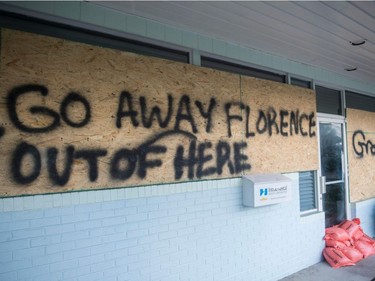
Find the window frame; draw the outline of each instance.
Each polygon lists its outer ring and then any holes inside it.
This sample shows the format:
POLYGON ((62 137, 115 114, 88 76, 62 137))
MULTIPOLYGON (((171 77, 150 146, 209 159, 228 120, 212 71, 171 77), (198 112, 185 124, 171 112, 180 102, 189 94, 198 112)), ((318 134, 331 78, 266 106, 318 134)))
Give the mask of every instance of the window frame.
POLYGON ((337 88, 328 86, 324 84, 320 84, 320 83, 314 85, 314 89, 316 96, 316 107, 317 113, 320 113, 333 115, 340 116, 344 116, 345 110, 345 98, 343 92, 345 91, 341 88, 337 88), (323 88, 329 91, 333 91, 337 92, 339 99, 338 103, 340 112, 336 113, 328 112, 323 112, 318 110, 318 95, 317 91, 318 91, 317 87, 323 88))
POLYGON ((296 76, 292 75, 294 76, 289 76, 289 84, 293 86, 296 86, 301 87, 307 89, 314 89, 314 84, 313 80, 307 78, 303 78, 296 76), (301 83, 307 83, 309 87, 303 86, 300 84, 293 83, 293 79, 295 81, 303 82, 301 83))
POLYGON ((372 112, 375 112, 375 97, 373 96, 367 95, 357 92, 349 90, 345 90, 345 94, 344 92, 345 98, 345 109, 349 108, 354 109, 372 112), (370 108, 366 106, 364 107, 361 106, 356 103, 353 103, 349 102, 348 104, 348 95, 355 96, 355 98, 360 99, 362 99, 363 103, 360 104, 367 104, 368 106, 368 102, 374 103, 373 104, 373 108, 370 108))
POLYGON ((118 32, 108 29, 100 27, 75 25, 73 23, 54 21, 35 16, 0 10, 0 27, 3 28, 13 29, 36 34, 49 36, 66 40, 117 50, 135 53, 141 55, 159 58, 183 63, 190 64, 192 60, 191 49, 180 47, 155 40, 149 40, 141 38, 138 36, 130 35, 124 32, 118 32))
POLYGON ((211 54, 201 53, 201 66, 206 67, 212 69, 229 72, 251 77, 287 84, 288 81, 287 77, 287 73, 256 66, 237 61, 232 59, 224 58, 217 56, 211 54), (280 79, 271 79, 272 77, 276 77, 280 79))

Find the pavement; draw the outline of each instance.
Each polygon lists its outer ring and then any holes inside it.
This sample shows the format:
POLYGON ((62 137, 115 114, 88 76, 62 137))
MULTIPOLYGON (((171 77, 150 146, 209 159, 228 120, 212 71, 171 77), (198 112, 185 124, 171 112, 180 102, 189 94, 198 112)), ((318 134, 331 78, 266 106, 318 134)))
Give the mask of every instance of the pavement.
POLYGON ((278 281, 375 281, 375 256, 371 256, 358 262, 356 265, 344 267, 333 269, 328 263, 324 261, 309 267, 293 274, 278 281))

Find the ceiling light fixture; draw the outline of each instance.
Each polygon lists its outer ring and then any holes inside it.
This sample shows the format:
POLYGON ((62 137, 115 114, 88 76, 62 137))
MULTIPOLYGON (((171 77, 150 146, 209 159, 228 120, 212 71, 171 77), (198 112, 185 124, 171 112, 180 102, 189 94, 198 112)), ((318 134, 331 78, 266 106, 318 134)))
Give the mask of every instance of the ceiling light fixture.
POLYGON ((362 39, 360 40, 354 41, 350 41, 350 44, 353 46, 359 46, 365 44, 367 40, 366 39, 362 39))
POLYGON ((349 72, 357 70, 357 66, 353 67, 350 67, 344 69, 349 72))

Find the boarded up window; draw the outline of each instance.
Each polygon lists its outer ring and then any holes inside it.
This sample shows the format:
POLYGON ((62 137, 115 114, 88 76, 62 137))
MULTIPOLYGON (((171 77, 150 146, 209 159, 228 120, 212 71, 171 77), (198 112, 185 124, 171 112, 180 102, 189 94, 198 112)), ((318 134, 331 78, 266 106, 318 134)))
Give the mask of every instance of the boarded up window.
POLYGON ((7 196, 144 185, 206 179, 237 177, 249 173, 266 173, 316 170, 318 164, 316 130, 316 114, 315 95, 312 90, 171 61, 39 35, 4 29, 1 38, 0 121, 0 153, 3 157, 0 166, 0 195, 7 196))
POLYGON ((372 112, 347 108, 347 132, 348 154, 348 158, 350 175, 349 179, 350 189, 350 198, 351 202, 359 201, 375 197, 375 189, 374 185, 375 181, 374 165, 375 161, 375 112, 372 112))

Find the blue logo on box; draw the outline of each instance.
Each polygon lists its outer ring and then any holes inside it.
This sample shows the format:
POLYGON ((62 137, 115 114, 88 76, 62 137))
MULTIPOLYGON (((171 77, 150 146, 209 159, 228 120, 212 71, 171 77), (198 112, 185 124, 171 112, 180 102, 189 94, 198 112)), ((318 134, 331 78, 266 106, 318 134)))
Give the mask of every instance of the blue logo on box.
POLYGON ((268 188, 263 188, 265 189, 260 189, 260 196, 267 196, 268 194, 268 188))

